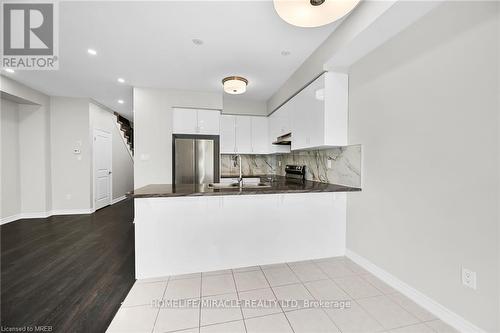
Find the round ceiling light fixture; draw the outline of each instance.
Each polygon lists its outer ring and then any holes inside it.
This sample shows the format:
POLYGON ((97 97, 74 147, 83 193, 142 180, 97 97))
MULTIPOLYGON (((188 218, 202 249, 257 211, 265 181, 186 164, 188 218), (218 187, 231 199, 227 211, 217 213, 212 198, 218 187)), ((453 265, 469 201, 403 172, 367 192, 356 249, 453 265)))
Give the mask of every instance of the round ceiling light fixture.
POLYGON ((278 14, 283 20, 292 25, 302 27, 319 27, 333 22, 343 17, 353 10, 360 1, 361 0, 274 0, 274 8, 278 14))
POLYGON ((242 77, 238 76, 230 76, 223 79, 222 82, 224 89, 225 92, 231 94, 242 94, 246 92, 246 88, 248 84, 248 80, 242 77))

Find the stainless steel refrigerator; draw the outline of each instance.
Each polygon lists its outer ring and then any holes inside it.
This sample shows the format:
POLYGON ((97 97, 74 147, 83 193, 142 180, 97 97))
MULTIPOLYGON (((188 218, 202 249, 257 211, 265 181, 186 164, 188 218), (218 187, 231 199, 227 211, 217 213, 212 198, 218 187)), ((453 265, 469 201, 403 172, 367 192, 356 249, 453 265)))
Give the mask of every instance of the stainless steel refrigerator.
POLYGON ((197 135, 173 134, 173 184, 205 184, 219 182, 219 136, 215 135, 197 135))

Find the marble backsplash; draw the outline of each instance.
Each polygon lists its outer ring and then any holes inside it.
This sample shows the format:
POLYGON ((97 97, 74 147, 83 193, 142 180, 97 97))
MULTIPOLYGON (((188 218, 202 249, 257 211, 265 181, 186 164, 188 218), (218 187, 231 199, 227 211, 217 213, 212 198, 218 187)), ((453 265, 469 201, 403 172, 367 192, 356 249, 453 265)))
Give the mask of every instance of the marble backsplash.
MULTIPOLYGON (((322 182, 352 186, 361 187, 361 145, 349 145, 351 146, 338 147, 318 150, 298 151, 285 154, 261 155, 241 155, 242 159, 242 169, 244 176, 268 174, 285 175, 285 165, 289 164, 302 165, 306 165, 306 179, 322 182), (328 161, 331 161, 331 168, 328 168, 328 161)), ((232 158, 233 155, 221 155, 221 175, 234 175, 239 173, 239 167, 234 165, 232 158)))
MULTIPOLYGON (((270 175, 277 174, 277 164, 275 155, 241 155, 242 165, 242 173, 247 176, 270 175)), ((221 157, 221 169, 220 171, 221 175, 235 175, 239 174, 239 166, 237 165, 235 166, 233 158, 236 155, 226 154, 222 154, 221 157)))

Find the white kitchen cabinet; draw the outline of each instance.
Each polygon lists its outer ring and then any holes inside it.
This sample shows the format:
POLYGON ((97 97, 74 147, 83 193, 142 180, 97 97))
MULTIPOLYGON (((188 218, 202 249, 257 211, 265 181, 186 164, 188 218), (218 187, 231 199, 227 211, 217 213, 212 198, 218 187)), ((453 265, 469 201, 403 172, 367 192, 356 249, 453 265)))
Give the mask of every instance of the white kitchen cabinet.
MULTIPOLYGON (((290 123, 290 118, 289 105, 286 103, 268 117, 269 124, 269 128, 268 132, 269 137, 268 139, 270 143, 276 141, 277 137, 291 132, 290 123)), ((284 145, 274 145, 270 144, 270 153, 286 153, 290 152, 290 146, 284 145)), ((293 132, 292 137, 293 139, 293 132)))
POLYGON ((329 72, 322 75, 301 91, 284 105, 287 105, 291 118, 292 145, 290 149, 295 150, 347 145, 348 94, 348 78, 347 74, 329 72))
POLYGON ((252 124, 250 116, 235 116, 235 125, 236 143, 235 147, 237 153, 242 154, 252 154, 252 124))
POLYGON ((270 143, 268 131, 268 117, 260 117, 256 116, 251 118, 251 133, 252 153, 257 154, 266 154, 270 152, 270 143))
POLYGON ((232 154, 236 152, 236 141, 235 124, 235 120, 236 116, 232 115, 221 115, 220 120, 220 152, 223 154, 232 154))
POLYGON ((197 109, 193 109, 173 108, 173 134, 197 134, 197 109))
POLYGON ((163 198, 135 198, 135 219, 136 277, 140 279, 205 271, 223 270, 233 267, 289 262, 328 257, 341 256, 345 255, 346 229, 346 193, 301 193, 213 196, 195 196, 163 198), (313 211, 315 218, 310 218, 313 211))
POLYGON ((220 123, 220 136, 221 154, 266 154, 270 153, 270 141, 268 133, 268 118, 259 116, 222 115, 220 123))
POLYGON ((287 102, 273 113, 270 117, 270 125, 273 136, 271 141, 275 141, 276 137, 281 136, 287 134, 291 132, 290 111, 290 106, 289 102, 287 102))
POLYGON ((193 109, 183 108, 173 108, 173 134, 194 134, 215 135, 219 135, 220 131, 220 111, 216 110, 193 109))
POLYGON ((198 134, 215 135, 220 135, 220 112, 212 110, 197 110, 198 122, 198 134))

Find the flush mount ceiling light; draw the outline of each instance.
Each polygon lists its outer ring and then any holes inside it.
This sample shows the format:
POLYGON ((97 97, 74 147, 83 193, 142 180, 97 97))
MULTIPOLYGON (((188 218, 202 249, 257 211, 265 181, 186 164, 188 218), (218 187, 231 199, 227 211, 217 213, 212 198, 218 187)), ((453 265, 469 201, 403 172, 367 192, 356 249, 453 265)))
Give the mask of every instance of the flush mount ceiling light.
POLYGON ((231 94, 241 94, 246 92, 246 88, 248 84, 248 80, 242 77, 236 76, 231 76, 223 79, 222 81, 224 89, 225 92, 231 94))
POLYGON ((120 99, 117 101, 119 104, 124 104, 124 101, 120 99))
POLYGON ((121 78, 119 78, 116 80, 120 83, 125 83, 125 79, 121 78))
POLYGON ((94 55, 97 55, 97 51, 93 49, 89 49, 87 50, 88 54, 96 56, 94 55))
POLYGON ((274 7, 279 16, 285 21, 290 24, 301 27, 319 27, 333 22, 341 18, 353 10, 360 0, 274 0, 274 7))

